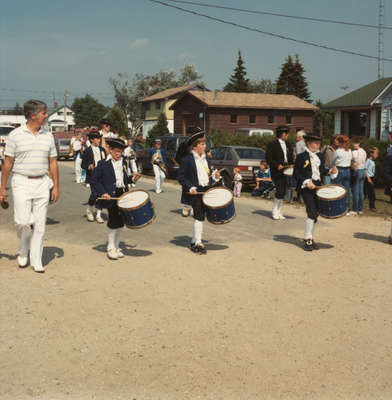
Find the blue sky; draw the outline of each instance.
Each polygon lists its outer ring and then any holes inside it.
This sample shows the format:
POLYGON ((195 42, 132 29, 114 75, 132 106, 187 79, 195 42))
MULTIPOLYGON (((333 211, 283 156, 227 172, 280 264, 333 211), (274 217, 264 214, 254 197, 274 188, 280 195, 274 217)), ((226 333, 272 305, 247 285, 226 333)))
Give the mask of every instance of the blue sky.
MULTIPOLYGON (((154 73, 160 70, 178 70, 186 63, 194 64, 210 89, 221 89, 226 83, 235 66, 238 49, 242 51, 249 79, 277 79, 282 63, 288 54, 298 53, 305 69, 313 99, 330 100, 343 94, 342 86, 349 86, 350 91, 377 78, 377 61, 315 48, 242 30, 161 6, 146 0, 73 0, 61 1, 35 0, 21 0, 3 5, 0 17, 0 107, 13 106, 16 101, 22 102, 31 97, 40 98, 52 104, 54 90, 56 100, 61 103, 64 90, 68 90, 72 98, 89 93, 108 105, 112 104, 113 98, 108 79, 122 71, 131 75, 137 72, 154 73)), ((182 5, 186 8, 267 31, 371 55, 377 55, 377 30, 287 19, 269 16, 242 14, 236 12, 182 5)), ((206 3, 311 17, 336 19, 378 25, 378 0, 276 0, 272 1, 258 0, 202 0, 206 3)), ((392 58, 391 46, 392 30, 385 30, 385 58, 392 58)), ((386 0, 385 25, 392 26, 392 1, 386 0)), ((385 76, 392 76, 392 62, 384 62, 385 76)))

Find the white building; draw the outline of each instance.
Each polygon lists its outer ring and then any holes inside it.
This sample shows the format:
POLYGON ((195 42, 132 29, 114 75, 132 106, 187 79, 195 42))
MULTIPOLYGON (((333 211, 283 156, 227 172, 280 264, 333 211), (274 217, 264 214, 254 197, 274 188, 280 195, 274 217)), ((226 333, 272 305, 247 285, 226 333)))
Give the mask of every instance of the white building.
POLYGON ((65 131, 69 131, 75 129, 74 113, 71 108, 62 106, 51 113, 48 118, 48 122, 51 132, 65 131))

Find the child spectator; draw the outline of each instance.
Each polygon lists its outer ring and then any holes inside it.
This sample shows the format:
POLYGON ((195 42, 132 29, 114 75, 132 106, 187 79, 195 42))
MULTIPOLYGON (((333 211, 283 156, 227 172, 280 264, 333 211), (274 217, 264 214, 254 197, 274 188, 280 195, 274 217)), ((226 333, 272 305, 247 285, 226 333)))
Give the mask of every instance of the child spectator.
POLYGON ((352 189, 353 207, 352 215, 363 214, 364 202, 364 193, 365 171, 365 167, 367 156, 366 152, 361 146, 361 138, 356 136, 353 140, 352 163, 352 171, 353 185, 352 189))
POLYGON ((272 182, 271 174, 268 163, 264 160, 260 160, 260 168, 256 174, 256 185, 255 189, 252 193, 252 196, 259 196, 264 195, 264 197, 268 198, 270 192, 274 187, 273 180, 272 182))
POLYGON ((366 161, 365 166, 365 191, 367 196, 369 200, 369 208, 372 212, 376 210, 375 205, 375 199, 376 201, 374 188, 375 166, 375 161, 378 156, 378 147, 372 147, 369 152, 369 157, 366 161))
POLYGON ((233 180, 234 182, 234 197, 238 197, 239 198, 241 194, 242 184, 242 177, 239 172, 240 172, 240 169, 237 167, 236 166, 233 170, 234 176, 233 180))

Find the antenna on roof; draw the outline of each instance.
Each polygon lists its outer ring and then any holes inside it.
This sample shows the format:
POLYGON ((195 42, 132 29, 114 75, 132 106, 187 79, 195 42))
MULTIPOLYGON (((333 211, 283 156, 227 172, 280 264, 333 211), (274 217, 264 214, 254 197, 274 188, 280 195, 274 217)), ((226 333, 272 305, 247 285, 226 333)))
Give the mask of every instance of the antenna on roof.
POLYGON ((378 34, 378 79, 384 77, 384 65, 383 61, 384 55, 384 10, 385 7, 384 0, 379 0, 379 13, 378 34))

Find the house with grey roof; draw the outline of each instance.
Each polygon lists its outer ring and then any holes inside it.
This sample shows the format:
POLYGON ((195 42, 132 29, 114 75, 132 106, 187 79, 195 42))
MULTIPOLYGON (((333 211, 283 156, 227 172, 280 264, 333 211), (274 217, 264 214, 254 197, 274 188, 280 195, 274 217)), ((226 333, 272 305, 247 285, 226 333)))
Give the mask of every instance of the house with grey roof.
POLYGON ((333 111, 335 115, 335 134, 345 134, 349 136, 363 136, 382 140, 386 140, 388 131, 392 131, 392 78, 381 78, 360 88, 331 101, 323 106, 323 109, 333 111))

